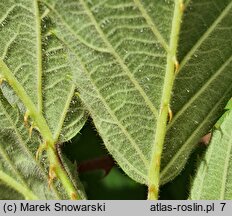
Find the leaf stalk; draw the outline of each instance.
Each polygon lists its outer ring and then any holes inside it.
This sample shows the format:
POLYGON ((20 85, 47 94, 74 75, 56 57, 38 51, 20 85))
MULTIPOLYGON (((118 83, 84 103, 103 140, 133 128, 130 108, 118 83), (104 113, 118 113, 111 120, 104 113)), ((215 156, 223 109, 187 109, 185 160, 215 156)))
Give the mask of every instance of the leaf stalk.
MULTIPOLYGON (((55 146, 56 140, 54 139, 50 129, 45 119, 41 113, 37 108, 28 95, 23 87, 15 77, 12 73, 11 71, 1 58, 0 60, 0 76, 6 80, 13 89, 24 104, 28 111, 27 112, 27 116, 29 116, 32 118, 40 132, 43 138, 43 139, 45 143, 46 141, 48 158, 50 162, 50 166, 52 166, 56 169, 54 169, 56 176, 62 183, 67 193, 70 197, 72 199, 74 198, 79 199, 80 197, 68 176, 66 172, 63 168, 56 153, 55 146)), ((30 196, 31 197, 27 197, 30 199, 34 198, 30 196)), ((13 181, 14 185, 17 183, 13 181)))
POLYGON ((163 89, 160 110, 159 115, 157 121, 157 128, 155 136, 155 139, 152 151, 152 157, 149 169, 148 180, 148 200, 157 200, 159 195, 160 170, 161 157, 163 149, 163 147, 166 131, 166 127, 168 118, 168 114, 170 109, 169 104, 170 102, 172 89, 176 74, 176 69, 177 62, 176 58, 177 50, 179 35, 180 27, 183 11, 183 0, 175 0, 175 5, 170 39, 169 50, 167 57, 167 62, 166 71, 163 89))

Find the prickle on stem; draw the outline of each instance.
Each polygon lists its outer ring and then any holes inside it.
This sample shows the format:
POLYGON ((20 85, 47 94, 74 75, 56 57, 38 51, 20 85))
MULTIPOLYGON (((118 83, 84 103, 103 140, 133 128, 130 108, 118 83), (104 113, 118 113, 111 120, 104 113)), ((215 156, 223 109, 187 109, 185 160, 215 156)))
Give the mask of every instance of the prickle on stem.
POLYGON ((79 92, 75 92, 74 95, 79 98, 80 98, 80 93, 79 92))
POLYGON ((72 192, 70 196, 71 198, 71 200, 77 200, 77 198, 78 198, 76 193, 72 192))
POLYGON ((154 200, 155 198, 156 195, 157 197, 158 191, 157 187, 153 184, 149 186, 148 189, 148 200, 154 200))
POLYGON ((181 2, 180 5, 180 9, 182 13, 184 12, 185 8, 185 6, 183 2, 181 2))
POLYGON ((34 129, 38 131, 40 131, 38 127, 36 126, 34 122, 32 122, 30 127, 29 130, 29 137, 31 138, 32 137, 32 133, 34 129))
POLYGON ((56 177, 55 166, 54 165, 50 165, 49 170, 49 172, 48 177, 49 175, 48 180, 48 185, 50 189, 52 182, 53 184, 53 181, 56 177))
POLYGON ((1 86, 3 82, 7 80, 3 77, 1 75, 0 78, 0 84, 1 86))
POLYGON ((36 160, 39 160, 41 156, 43 151, 46 150, 48 146, 46 142, 45 143, 41 143, 39 147, 36 152, 36 160))
POLYGON ((25 127, 28 127, 28 123, 29 111, 26 111, 25 115, 24 116, 24 123, 25 127))
POLYGON ((173 113, 170 107, 170 105, 168 105, 168 115, 169 119, 168 122, 170 123, 172 121, 173 117, 173 113))
POLYGON ((34 124, 33 121, 29 129, 29 135, 30 139, 31 139, 33 128, 34 130, 34 124))
POLYGON ((180 66, 178 61, 175 56, 174 63, 175 69, 175 73, 176 75, 179 71, 179 68, 180 66))

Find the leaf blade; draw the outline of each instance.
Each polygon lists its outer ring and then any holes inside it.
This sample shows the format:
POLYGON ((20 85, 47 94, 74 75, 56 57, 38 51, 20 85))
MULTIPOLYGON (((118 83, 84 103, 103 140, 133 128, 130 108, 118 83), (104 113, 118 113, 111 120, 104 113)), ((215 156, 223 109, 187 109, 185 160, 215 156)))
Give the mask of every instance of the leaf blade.
MULTIPOLYGON (((151 3, 143 0, 143 8, 137 8, 133 1, 103 2, 87 2, 70 0, 62 3, 47 0, 46 3, 53 13, 53 17, 59 24, 56 32, 73 54, 71 62, 76 67, 76 82, 80 92, 80 96, 89 111, 98 130, 110 152, 129 176, 140 183, 148 184, 149 165, 154 164, 151 158, 155 134, 157 142, 158 133, 156 134, 157 119, 154 115, 154 109, 146 103, 147 99, 158 111, 158 115, 162 111, 164 102, 162 95, 165 73, 167 67, 167 53, 161 44, 160 37, 169 42, 178 35, 179 31, 171 35, 173 24, 174 6, 173 2, 155 1, 151 3), (160 32, 158 38, 152 29, 153 25, 151 21, 160 25, 155 28, 160 32), (149 164, 139 156, 138 152, 143 153, 149 164), (134 90, 138 82, 143 91, 134 90), (82 32, 91 32, 93 40, 82 32), (149 16, 140 16, 145 9, 149 16), (136 83, 131 79, 131 75, 135 77, 136 83), (141 149, 131 148, 136 145, 141 149), (164 9, 168 12, 161 14, 164 9), (157 13, 152 13, 152 8, 157 13), (163 30, 160 23, 164 24, 163 30), (72 14, 68 18, 67 13, 72 14), (163 22, 157 22, 163 18, 163 22), (148 96, 145 98, 143 92, 148 96)), ((176 176, 183 167, 199 139, 213 126, 223 109, 225 103, 231 95, 231 59, 230 32, 231 21, 230 17, 231 1, 225 1, 215 3, 204 1, 195 2, 185 1, 187 8, 183 20, 189 36, 184 32, 185 28, 181 28, 177 60, 174 55, 168 57, 168 62, 174 75, 174 64, 178 71, 175 81, 171 106, 174 114, 174 118, 167 132, 162 160, 161 183, 166 183, 176 176), (194 15, 200 13, 204 4, 210 9, 218 12, 212 17, 207 18, 207 13, 202 13, 206 18, 208 26, 198 23, 196 33, 190 34, 194 25, 187 29, 193 19, 194 15), (215 38, 219 38, 224 41, 222 48, 215 38), (213 98, 209 103, 203 103, 208 97, 213 98), (186 46, 188 39, 190 37, 190 43, 186 46), (196 10, 191 12, 193 5, 196 10), (226 82, 220 82, 226 77, 226 82), (183 113, 177 113, 183 108, 183 113), (206 53, 208 48, 211 53, 206 53), (216 90, 219 85, 221 90, 216 90), (177 61, 180 60, 180 68, 177 61), (184 48, 181 43, 185 43, 184 48)), ((165 104, 165 113, 167 114, 169 99, 165 104)), ((180 3, 178 10, 182 10, 185 6, 180 3)), ((160 132, 162 137, 164 132, 165 125, 160 132)), ((164 117, 161 124, 167 124, 164 117)), ((176 54, 173 46, 171 51, 176 54)), ((172 88, 171 82, 167 87, 172 88)), ((170 88, 165 92, 170 92, 170 88)))
POLYGON ((219 200, 217 199, 224 200, 231 199, 232 195, 231 184, 230 185, 231 179, 231 154, 232 146, 231 139, 232 135, 231 131, 231 126, 232 112, 229 111, 219 129, 217 129, 213 132, 213 136, 210 143, 209 147, 206 152, 204 159, 200 164, 193 182, 193 185, 191 189, 190 199, 210 199, 219 200))
MULTIPOLYGON (((149 140, 143 139, 143 142, 147 143, 147 149, 141 148, 142 144, 140 140, 138 145, 138 140, 135 141, 131 134, 136 134, 130 129, 128 130, 126 122, 127 117, 126 115, 124 120, 119 114, 119 112, 123 107, 118 106, 113 108, 109 101, 110 98, 119 97, 116 88, 120 88, 116 84, 112 84, 113 88, 115 88, 115 92, 112 92, 108 95, 103 92, 103 90, 97 82, 101 80, 94 76, 95 69, 99 73, 99 68, 93 66, 93 69, 89 68, 87 63, 88 59, 83 59, 84 55, 90 55, 91 50, 86 52, 86 54, 80 53, 86 49, 91 48, 90 46, 84 47, 79 39, 80 35, 76 36, 80 32, 71 31, 70 28, 75 29, 68 19, 64 14, 66 10, 62 11, 60 2, 56 2, 53 6, 51 4, 49 7, 55 14, 58 17, 62 27, 66 29, 61 32, 69 32, 73 37, 73 41, 79 40, 79 42, 74 43, 79 45, 78 51, 73 48, 70 42, 65 40, 65 36, 60 34, 59 36, 63 38, 64 43, 67 42, 67 46, 76 53, 79 62, 76 67, 81 67, 83 73, 78 71, 78 75, 76 75, 77 84, 81 92, 80 96, 90 111, 97 127, 107 143, 108 148, 112 152, 116 152, 113 155, 123 162, 120 164, 126 169, 131 169, 136 170, 132 162, 124 164, 127 159, 123 159, 119 152, 108 142, 107 133, 104 132, 101 125, 102 123, 96 122, 96 118, 101 118, 103 122, 111 124, 114 129, 114 133, 117 137, 117 132, 123 134, 125 140, 127 140, 131 144, 129 148, 134 149, 143 166, 140 165, 141 168, 137 169, 138 174, 136 178, 143 183, 148 182, 147 179, 144 179, 144 174, 141 174, 141 170, 146 173, 148 172, 150 154, 148 146, 152 147, 155 127, 144 127, 148 136, 149 133, 149 140), (92 102, 99 99, 97 103, 102 104, 101 106, 104 111, 100 111, 92 102), (92 97, 92 95, 97 95, 97 98, 87 98, 91 96, 83 89, 88 87, 92 97), (107 117, 103 117, 103 113, 107 113, 107 117), (146 152, 144 157, 144 152, 146 152), (97 108, 97 115, 96 111, 97 108)), ((160 103, 161 97, 160 92, 162 92, 162 87, 160 87, 159 92, 155 94, 156 100, 151 95, 155 92, 153 87, 152 91, 144 90, 144 84, 137 73, 141 66, 137 64, 137 67, 128 68, 130 62, 126 61, 131 54, 135 55, 145 54, 145 51, 140 53, 136 50, 133 50, 134 45, 129 45, 129 49, 131 49, 131 53, 128 50, 128 55, 120 50, 118 46, 122 46, 123 40, 115 42, 111 41, 113 39, 107 36, 116 30, 111 28, 106 31, 99 23, 102 23, 109 18, 105 16, 102 21, 97 15, 94 10, 100 5, 97 5, 93 11, 93 5, 86 5, 89 4, 83 1, 75 2, 70 1, 66 4, 62 4, 62 7, 69 8, 69 13, 74 14, 69 5, 75 6, 75 11, 78 7, 78 13, 82 13, 82 15, 86 16, 86 22, 92 23, 95 28, 95 32, 96 36, 94 38, 102 39, 105 45, 104 48, 108 48, 106 53, 93 53, 99 61, 100 59, 99 67, 107 66, 112 67, 112 70, 118 71, 119 74, 118 79, 122 73, 123 80, 116 80, 117 75, 113 76, 114 82, 121 82, 125 89, 120 90, 122 95, 128 93, 129 102, 132 106, 139 105, 140 111, 133 109, 134 113, 131 117, 133 120, 137 119, 138 121, 145 122, 147 118, 151 122, 147 124, 156 125, 156 120, 160 107, 154 108, 160 103), (138 98, 135 103, 131 100, 132 96, 138 98), (136 96, 129 95, 131 90, 136 96), (102 60, 103 56, 109 60, 102 60), (144 101, 144 103, 138 103, 138 101, 144 101), (131 87, 128 90, 127 85, 131 87), (139 116, 142 119, 138 120, 139 116)), ((161 43, 147 25, 147 21, 143 18, 139 17, 141 22, 143 22, 149 32, 148 37, 152 38, 152 44, 150 44, 145 40, 144 44, 155 51, 154 58, 160 58, 163 64, 161 66, 151 64, 152 69, 156 67, 163 72, 165 71, 166 61, 165 51, 160 44, 161 43), (156 48, 152 45, 155 44, 156 48)), ((130 2, 128 5, 120 4, 112 4, 108 2, 107 8, 114 10, 115 8, 119 9, 125 7, 135 7, 134 11, 140 15, 141 13, 134 3, 130 2)), ((151 75, 151 79, 163 79, 164 77, 160 75, 151 75)), ((130 37, 136 39, 135 34, 137 32, 130 31, 132 36, 130 37)), ((126 14, 122 14, 122 21, 125 15, 125 22, 127 22, 126 14)), ((135 43, 140 43, 140 34, 135 43)), ((174 67, 174 63, 170 63, 172 71, 174 67)), ((110 75, 106 71, 107 79, 110 79, 110 75)), ((102 11, 106 12, 106 8, 101 8, 102 11)), ((169 61, 173 61, 171 55, 169 61)), ((146 55, 143 61, 146 62, 146 55)), ((173 8, 173 3, 169 5, 173 8)), ((154 55, 150 52, 149 51, 150 56, 154 55)), ((120 141, 121 145, 125 141, 120 141)), ((78 20, 80 18, 77 17, 74 19, 78 20)), ((137 28, 136 25, 131 28, 137 28)), ((129 107, 126 103, 125 107, 129 107)), ((133 14, 132 17, 137 15, 133 14)), ((108 84, 104 87, 107 87, 109 83, 108 84)))
MULTIPOLYGON (((68 112, 69 107, 67 105, 71 100, 69 95, 74 93, 74 85, 72 82, 72 72, 67 64, 67 56, 66 51, 60 42, 51 32, 54 27, 54 24, 48 17, 49 12, 46 12, 46 8, 37 1, 20 0, 16 5, 13 1, 9 1, 5 4, 2 3, 2 8, 0 16, 4 18, 1 19, 1 44, 3 44, 0 54, 4 56, 4 62, 14 74, 17 80, 23 83, 24 89, 38 109, 38 112, 43 113, 52 132, 57 139, 63 123, 65 119, 63 115, 68 112), (14 30, 17 29, 17 34, 15 35, 14 30), (14 16, 20 17, 16 20, 14 16), (7 41, 11 41, 8 45, 7 41), (18 58, 21 54, 22 58, 18 58)), ((79 102, 80 108, 77 116, 83 116, 78 120, 79 124, 74 134, 75 135, 83 125, 86 120, 86 116, 81 104, 79 102)), ((12 95, 8 95, 4 92, 10 102, 12 95)), ((9 92, 9 90, 2 88, 3 91, 9 92)), ((26 111, 24 108, 22 112, 26 111)))
MULTIPOLYGON (((46 168, 42 167, 40 163, 35 159, 35 152, 39 144, 39 140, 34 139, 30 141, 28 132, 21 123, 23 118, 17 110, 11 107, 9 103, 1 96, 0 105, 1 121, 5 124, 1 125, 0 138, 1 142, 0 161, 1 172, 10 177, 17 180, 18 184, 21 184, 28 189, 26 190, 32 191, 40 197, 40 199, 53 199, 61 198, 59 194, 55 187, 52 184, 51 191, 47 194, 48 189, 46 168), (31 179, 26 177, 30 175, 31 179)), ((8 184, 11 182, 4 182, 8 184)))
POLYGON ((196 146, 201 137, 205 135, 212 127, 220 116, 223 111, 225 104, 231 96, 231 76, 232 72, 231 51, 230 45, 231 41, 229 35, 231 35, 230 26, 232 25, 230 21, 232 6, 230 1, 222 1, 216 5, 205 2, 196 2, 196 5, 192 2, 186 10, 186 14, 183 21, 183 29, 180 36, 180 51, 183 50, 179 55, 183 63, 177 76, 174 85, 172 102, 171 106, 174 114, 174 118, 168 127, 162 164, 161 179, 163 184, 171 180, 180 172, 187 160, 190 154, 196 146), (188 24, 190 26, 193 19, 202 9, 202 4, 217 12, 212 18, 207 19, 208 15, 203 13, 201 20, 205 20, 210 26, 205 26, 197 20, 194 21, 191 28, 187 29, 188 24), (188 40, 187 33, 189 33, 189 44, 186 45, 186 41, 188 40), (186 54, 186 47, 190 48, 189 54, 186 54), (195 33, 191 33, 193 28, 195 33), (220 43, 216 42, 220 39, 220 43), (189 58, 190 54, 193 57, 189 58), (198 40, 196 42, 196 35, 198 40), (198 22, 197 26, 195 22, 198 22))
MULTIPOLYGON (((29 135, 25 138, 27 142, 23 142, 19 131, 17 137, 14 137, 14 131, 8 131, 5 125, 1 125, 2 151, 3 158, 7 159, 4 149, 8 142, 6 135, 15 142, 9 144, 13 149, 14 143, 20 142, 32 159, 34 166, 30 167, 30 158, 26 155, 20 153, 16 146, 15 154, 11 152, 8 159, 15 161, 5 166, 6 160, 2 159, 0 162, 1 170, 5 177, 14 178, 14 175, 21 174, 21 176, 31 175, 30 180, 36 179, 36 174, 30 173, 41 166, 35 159, 35 155, 42 152, 36 152, 36 149, 41 150, 43 146, 47 151, 47 160, 44 155, 41 162, 45 164, 44 180, 40 182, 35 180, 37 188, 31 187, 30 181, 26 181, 24 185, 29 187, 28 192, 33 191, 39 199, 72 198, 70 199, 84 198, 85 195, 78 197, 76 186, 70 181, 67 173, 63 168, 55 149, 56 142, 63 142, 72 138, 81 128, 84 124, 86 119, 86 115, 81 103, 77 98, 73 98, 75 89, 72 80, 69 76, 73 74, 67 63, 67 52, 64 47, 51 31, 54 25, 47 15, 49 12, 39 1, 21 0, 16 2, 11 0, 1 2, 0 20, 1 24, 0 29, 1 36, 0 41, 3 45, 0 49, 0 65, 1 81, 4 80, 3 86, 1 86, 4 93, 0 98, 5 102, 2 106, 3 111, 7 105, 15 116, 10 116, 12 119, 18 116, 21 121, 16 121, 17 126, 12 123, 16 130, 20 129, 24 135, 26 130, 23 126, 23 122, 31 126, 30 131, 36 127, 37 132, 32 133, 32 139, 28 141, 29 135), (13 163, 17 164, 17 160, 14 159, 19 156, 24 165, 24 169, 20 169, 20 171, 7 174, 12 168, 13 163), (48 188, 47 175, 49 175, 49 182, 53 180, 54 176, 58 178, 55 182, 56 197, 48 188), (10 105, 19 107, 21 112, 26 112, 29 116, 25 115, 24 118, 10 105), (77 111, 74 119, 69 119, 73 111, 77 111), (70 106, 71 102, 81 107, 70 106), (4 95, 10 103, 9 105, 4 99, 4 95), (27 149, 27 144, 32 145, 27 149), (62 183, 63 187, 58 186, 62 183), (23 109, 21 106, 23 101, 23 109), (62 190, 58 192, 58 188, 62 190)), ((19 183, 23 180, 19 177, 15 183, 12 180, 12 186, 19 183)), ((1 121, 8 115, 6 111, 1 114, 1 121)), ((38 176, 42 173, 38 171, 38 176)))

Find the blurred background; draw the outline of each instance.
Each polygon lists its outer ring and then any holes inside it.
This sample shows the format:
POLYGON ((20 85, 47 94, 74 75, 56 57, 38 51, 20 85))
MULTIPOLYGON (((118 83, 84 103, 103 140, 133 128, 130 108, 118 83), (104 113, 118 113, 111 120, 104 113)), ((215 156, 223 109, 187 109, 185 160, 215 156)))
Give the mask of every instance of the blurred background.
MULTIPOLYGON (((68 157, 70 161, 77 163, 78 167, 79 176, 85 189, 89 200, 109 200, 107 199, 115 200, 141 200, 147 198, 147 187, 135 182, 126 175, 112 158, 106 149, 93 124, 90 118, 87 123, 83 128, 80 133, 75 136, 70 142, 65 143, 62 147, 64 154, 68 157)), ((188 199, 188 192, 191 186, 191 180, 194 176, 197 166, 197 161, 203 155, 206 148, 206 145, 199 143, 198 147, 194 151, 185 168, 174 180, 165 185, 160 188, 160 200, 183 200, 188 199)))

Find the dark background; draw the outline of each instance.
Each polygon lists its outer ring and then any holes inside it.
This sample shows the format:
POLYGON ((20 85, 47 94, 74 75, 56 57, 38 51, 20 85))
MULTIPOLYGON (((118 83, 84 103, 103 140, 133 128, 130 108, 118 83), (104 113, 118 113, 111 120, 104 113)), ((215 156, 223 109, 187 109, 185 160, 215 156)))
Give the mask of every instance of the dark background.
MULTIPOLYGON (((106 199, 117 200, 128 200, 126 199, 136 200, 147 199, 147 187, 136 182, 129 178, 112 159, 107 151, 90 118, 87 123, 78 135, 68 142, 63 145, 63 151, 72 162, 76 161, 79 167, 79 176, 85 188, 88 199, 93 200, 97 199, 102 200, 106 199)), ((184 170, 172 181, 160 188, 160 200, 184 200, 188 198, 189 191, 191 184, 191 180, 194 176, 195 171, 197 167, 197 159, 202 156, 206 147, 200 143, 198 147, 190 158, 184 170)))

